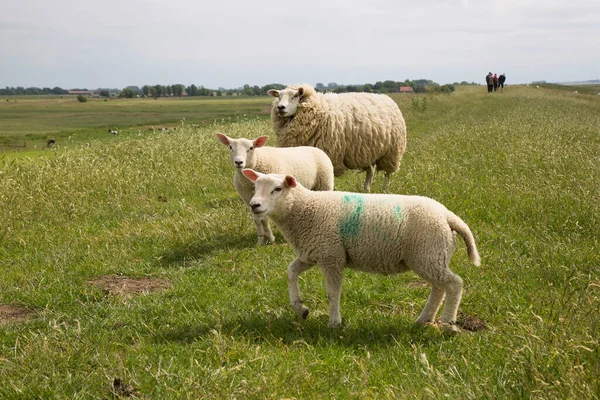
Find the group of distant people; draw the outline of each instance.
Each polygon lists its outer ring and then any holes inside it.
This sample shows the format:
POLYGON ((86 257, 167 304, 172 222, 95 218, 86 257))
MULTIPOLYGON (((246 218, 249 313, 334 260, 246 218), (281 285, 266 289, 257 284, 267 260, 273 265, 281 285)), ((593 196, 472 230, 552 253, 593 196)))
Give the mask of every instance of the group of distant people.
POLYGON ((504 84, 506 80, 506 77, 504 73, 499 76, 498 77, 495 73, 489 72, 490 73, 486 76, 486 80, 488 91, 488 93, 496 92, 499 88, 504 89, 504 84))

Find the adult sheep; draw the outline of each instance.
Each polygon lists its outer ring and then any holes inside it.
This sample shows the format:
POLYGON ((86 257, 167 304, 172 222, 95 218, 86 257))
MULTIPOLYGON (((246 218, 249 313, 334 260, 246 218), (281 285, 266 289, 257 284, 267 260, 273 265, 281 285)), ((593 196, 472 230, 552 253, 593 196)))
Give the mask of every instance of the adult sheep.
POLYGON ((455 248, 455 231, 464 239, 470 260, 476 265, 480 265, 480 259, 472 232, 464 221, 437 201, 426 197, 377 194, 362 194, 343 192, 315 192, 307 190, 291 175, 263 174, 246 168, 241 172, 255 184, 255 193, 249 203, 254 214, 258 216, 270 216, 296 254, 296 258, 288 267, 288 284, 290 303, 299 316, 306 318, 309 311, 302 301, 298 284, 298 275, 317 264, 325 277, 327 294, 329 301, 329 327, 336 327, 341 324, 340 305, 343 271, 346 266, 353 269, 387 275, 412 270, 432 285, 432 291, 424 308, 417 320, 421 324, 433 322, 442 302, 447 297, 441 316, 442 326, 450 331, 457 331, 455 324, 464 281, 448 267, 455 248))
POLYGON ((375 169, 382 170, 386 173, 386 184, 389 183, 390 175, 398 170, 406 145, 406 125, 402 114, 396 103, 387 95, 363 93, 350 93, 340 94, 315 92, 314 88, 308 84, 290 85, 284 90, 269 90, 268 94, 276 98, 272 103, 271 118, 279 147, 312 146, 322 149, 330 158, 334 166, 335 175, 340 176, 348 169, 357 169, 366 170, 366 177, 363 190, 369 193, 375 169))

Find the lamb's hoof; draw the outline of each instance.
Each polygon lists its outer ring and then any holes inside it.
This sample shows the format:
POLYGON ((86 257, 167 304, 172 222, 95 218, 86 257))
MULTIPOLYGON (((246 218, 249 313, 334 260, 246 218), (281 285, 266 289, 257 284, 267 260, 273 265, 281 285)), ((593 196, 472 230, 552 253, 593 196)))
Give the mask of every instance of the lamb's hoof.
POLYGON ((432 325, 432 321, 419 318, 418 320, 417 318, 416 324, 420 326, 432 325))
POLYGON ((340 328, 342 324, 341 320, 337 321, 331 321, 331 319, 328 323, 328 328, 340 328))
POLYGON ((444 332, 452 334, 459 333, 461 330, 455 322, 453 323, 445 323, 441 322, 440 325, 444 332))

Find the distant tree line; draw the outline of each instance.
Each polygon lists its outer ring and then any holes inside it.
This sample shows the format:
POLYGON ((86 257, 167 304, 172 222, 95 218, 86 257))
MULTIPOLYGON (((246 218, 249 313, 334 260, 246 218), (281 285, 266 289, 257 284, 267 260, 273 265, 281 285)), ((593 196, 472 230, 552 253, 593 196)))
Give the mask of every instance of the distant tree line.
POLYGON ((53 94, 58 95, 67 94, 68 91, 59 87, 50 88, 46 87, 45 88, 31 87, 27 88, 21 87, 8 87, 8 86, 4 89, 0 89, 0 95, 48 95, 53 94))
MULTIPOLYGON (((97 96, 104 97, 118 96, 123 98, 146 97, 156 98, 163 97, 200 96, 265 96, 270 89, 282 90, 287 86, 273 82, 264 86, 251 86, 247 84, 235 89, 226 89, 221 87, 216 90, 193 84, 187 87, 182 84, 160 85, 144 85, 141 89, 137 86, 128 86, 122 90, 114 89, 97 89, 93 91, 97 96)), ((435 92, 449 93, 455 91, 455 86, 475 84, 464 81, 451 84, 441 85, 431 80, 424 79, 408 80, 402 82, 389 80, 355 85, 340 85, 331 82, 326 85, 319 83, 315 84, 316 91, 325 92, 343 93, 350 92, 395 93, 400 91, 400 87, 411 87, 415 93, 435 92)), ((8 87, 0 90, 0 95, 61 95, 68 94, 68 90, 57 87, 51 88, 25 87, 8 87)), ((86 89, 69 89, 73 90, 88 90, 86 89)))

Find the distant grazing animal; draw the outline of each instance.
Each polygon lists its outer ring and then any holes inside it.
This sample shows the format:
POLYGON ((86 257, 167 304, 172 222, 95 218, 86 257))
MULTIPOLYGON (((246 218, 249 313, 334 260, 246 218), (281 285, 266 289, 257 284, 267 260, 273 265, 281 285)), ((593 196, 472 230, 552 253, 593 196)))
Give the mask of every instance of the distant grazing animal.
POLYGON ((390 175, 398 170, 406 147, 406 124, 398 105, 387 95, 364 93, 348 93, 340 94, 315 92, 314 88, 308 84, 290 85, 284 90, 269 90, 268 94, 276 98, 272 104, 271 116, 274 131, 277 137, 277 144, 282 147, 299 146, 312 146, 322 149, 331 159, 334 166, 336 176, 340 176, 348 169, 357 169, 367 171, 363 190, 369 193, 375 169, 382 170, 386 172, 386 184, 389 183, 390 175))
POLYGON ((423 324, 435 321, 435 317, 445 297, 446 301, 441 317, 442 327, 453 332, 459 330, 455 324, 462 293, 463 280, 448 268, 456 245, 454 232, 458 232, 465 242, 470 260, 474 265, 480 265, 480 259, 473 235, 465 222, 437 201, 426 197, 376 194, 363 194, 344 192, 315 192, 307 190, 292 176, 269 174, 265 175, 245 168, 242 173, 255 184, 255 193, 248 204, 255 216, 270 216, 296 254, 296 258, 288 267, 288 286, 291 305, 300 317, 306 318, 309 310, 302 302, 298 284, 299 275, 317 263, 325 277, 327 294, 329 301, 329 328, 341 325, 340 305, 343 271, 346 266, 352 269, 389 275, 412 270, 432 285, 432 291, 424 309, 418 318, 416 323, 423 324))
POLYGON ((113 135, 117 135, 119 134, 117 130, 109 129, 108 132, 109 133, 113 135))
POLYGON ((49 139, 48 139, 46 143, 46 147, 51 147, 55 145, 56 143, 55 139, 53 138, 49 139))
MULTIPOLYGON (((251 168, 268 173, 275 173, 294 174, 307 188, 315 190, 333 190, 334 184, 333 166, 330 160, 322 150, 312 147, 277 148, 264 146, 269 138, 265 135, 253 140, 243 138, 233 139, 221 133, 217 133, 217 138, 223 145, 228 146, 231 164, 234 168, 234 186, 238 194, 247 207, 254 193, 254 185, 241 174, 242 168, 251 168)), ((268 217, 252 214, 256 225, 259 245, 265 244, 266 240, 274 242, 275 238, 269 225, 268 217)))

